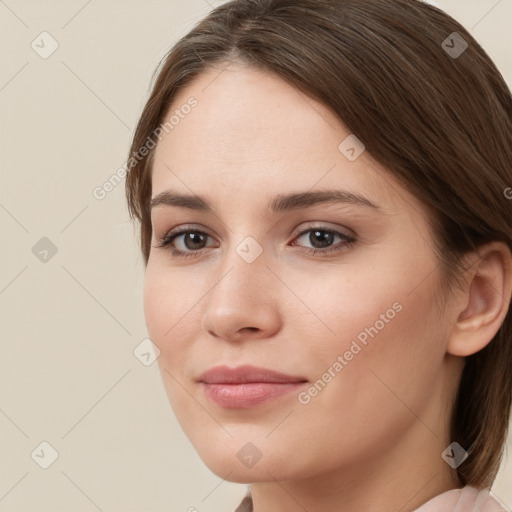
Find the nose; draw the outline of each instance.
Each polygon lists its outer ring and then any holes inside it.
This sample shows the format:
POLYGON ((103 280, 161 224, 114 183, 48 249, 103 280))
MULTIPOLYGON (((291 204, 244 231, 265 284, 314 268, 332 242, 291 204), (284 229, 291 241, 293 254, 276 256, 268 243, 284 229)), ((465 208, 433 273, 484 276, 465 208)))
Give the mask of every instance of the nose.
POLYGON ((245 339, 258 339, 269 338, 275 335, 281 327, 280 302, 282 287, 275 275, 267 266, 269 262, 264 252, 252 262, 247 261, 234 250, 223 263, 212 279, 212 288, 208 295, 202 319, 202 329, 213 337, 229 341, 239 342, 245 339))

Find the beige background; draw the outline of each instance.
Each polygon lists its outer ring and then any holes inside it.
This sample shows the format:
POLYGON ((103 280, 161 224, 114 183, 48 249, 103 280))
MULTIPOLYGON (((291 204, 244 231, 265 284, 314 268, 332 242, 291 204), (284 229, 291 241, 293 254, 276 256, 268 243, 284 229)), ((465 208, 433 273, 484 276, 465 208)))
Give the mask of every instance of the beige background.
MULTIPOLYGON (((2 62, 0 69, 1 151, 0 227, 2 232, 0 278, 0 512, 134 511, 143 512, 232 511, 245 492, 245 486, 224 482, 206 469, 177 424, 166 398, 156 363, 146 367, 132 353, 147 335, 142 310, 143 266, 125 205, 123 182, 102 200, 94 199, 93 190, 104 183, 125 161, 131 136, 146 97, 151 74, 170 45, 219 2, 200 0, 105 1, 95 0, 0 1, 0 39, 2 62), (45 30, 60 46, 45 60, 30 45, 35 40, 39 53, 52 48, 49 36, 37 37, 45 30), (52 460, 44 440, 58 452, 58 459, 46 470, 38 465, 52 460), (57 249, 56 255, 43 253, 49 241, 38 242, 46 236, 57 249)), ((508 83, 512 85, 511 39, 512 0, 440 0, 436 3, 465 25, 494 59, 508 83)), ((497 495, 512 508, 512 457, 493 486, 497 495)))

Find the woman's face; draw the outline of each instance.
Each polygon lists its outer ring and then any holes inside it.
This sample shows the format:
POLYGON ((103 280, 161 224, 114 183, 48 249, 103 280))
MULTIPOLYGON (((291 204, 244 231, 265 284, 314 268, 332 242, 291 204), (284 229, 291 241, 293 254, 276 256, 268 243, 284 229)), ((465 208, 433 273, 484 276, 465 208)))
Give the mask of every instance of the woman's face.
POLYGON ((149 336, 161 351, 159 362, 169 399, 185 432, 209 468, 227 480, 246 482, 308 478, 349 468, 352 474, 377 463, 402 464, 405 457, 441 459, 440 452, 449 442, 444 433, 446 415, 456 382, 446 350, 449 321, 439 317, 433 302, 438 299, 439 271, 423 206, 384 169, 380 167, 329 110, 273 75, 238 65, 206 72, 179 93, 166 119, 174 113, 173 129, 164 134, 155 151, 152 181, 152 245, 145 278, 144 305, 149 336), (322 200, 330 190, 338 199, 322 200), (166 247, 157 247, 166 238, 166 247))

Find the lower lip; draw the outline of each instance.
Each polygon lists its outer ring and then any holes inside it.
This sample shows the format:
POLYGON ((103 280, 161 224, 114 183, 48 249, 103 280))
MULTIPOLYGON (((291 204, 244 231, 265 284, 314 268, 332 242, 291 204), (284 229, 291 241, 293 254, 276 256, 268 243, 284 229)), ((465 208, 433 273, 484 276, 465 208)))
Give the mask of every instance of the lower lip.
POLYGON ((212 402, 225 408, 238 409, 245 409, 257 406, 261 404, 269 402, 297 390, 305 384, 304 382, 278 383, 259 382, 257 383, 225 384, 211 384, 203 383, 204 388, 206 395, 212 402))

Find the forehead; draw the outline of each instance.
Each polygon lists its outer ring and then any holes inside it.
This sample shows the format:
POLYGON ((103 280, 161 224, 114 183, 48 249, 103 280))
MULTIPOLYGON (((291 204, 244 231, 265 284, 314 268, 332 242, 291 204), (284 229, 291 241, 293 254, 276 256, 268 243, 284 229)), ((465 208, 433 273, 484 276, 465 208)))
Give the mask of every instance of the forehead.
POLYGON ((267 161, 272 157, 291 159, 295 156, 303 155, 314 146, 318 152, 336 150, 342 134, 350 134, 326 107, 314 101, 275 75, 244 66, 231 64, 227 67, 216 67, 200 75, 176 96, 166 118, 184 106, 191 97, 197 99, 197 106, 174 126, 157 152, 156 158, 163 146, 172 149, 176 156, 212 158, 216 161, 240 159, 246 161, 264 157, 267 161), (192 148, 196 149, 193 155, 188 153, 192 148))
MULTIPOLYGON (((189 193, 233 199, 235 193, 242 204, 264 194, 269 197, 284 191, 324 188, 340 188, 369 195, 389 207, 396 204, 406 192, 396 183, 389 185, 393 178, 365 151, 354 161, 349 160, 340 148, 340 144, 353 135, 329 108, 306 95, 275 75, 245 66, 223 64, 202 73, 176 96, 166 116, 166 120, 173 116, 173 127, 168 133, 164 133, 155 150, 152 177, 152 197, 169 188, 189 193), (184 108, 192 99, 196 102, 194 108, 184 108)), ((411 197, 406 197, 408 203, 415 200, 411 197)))

